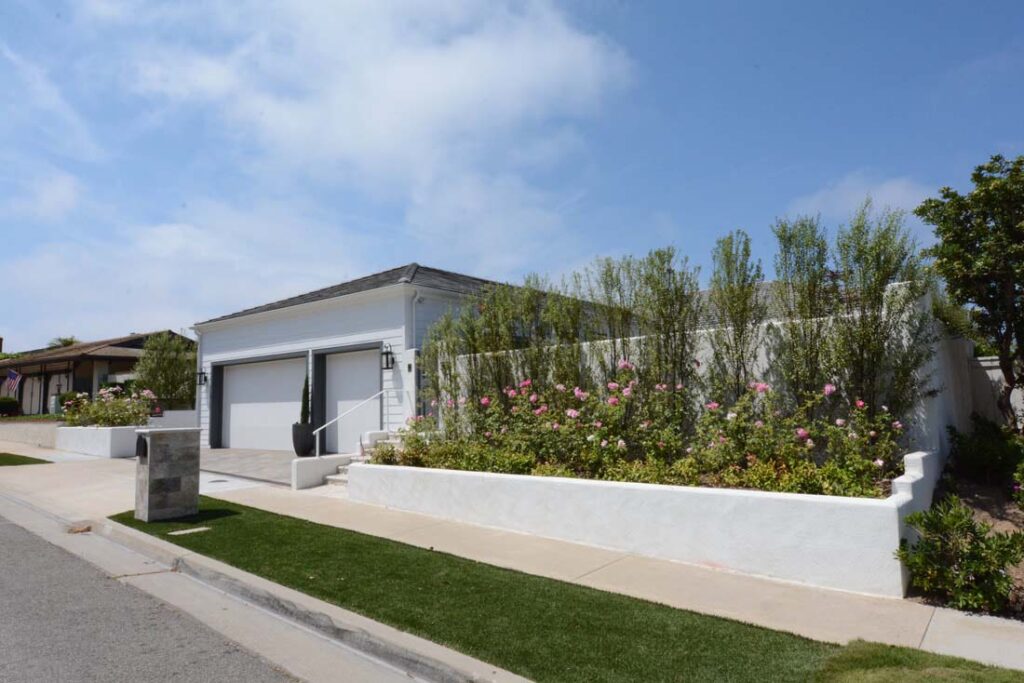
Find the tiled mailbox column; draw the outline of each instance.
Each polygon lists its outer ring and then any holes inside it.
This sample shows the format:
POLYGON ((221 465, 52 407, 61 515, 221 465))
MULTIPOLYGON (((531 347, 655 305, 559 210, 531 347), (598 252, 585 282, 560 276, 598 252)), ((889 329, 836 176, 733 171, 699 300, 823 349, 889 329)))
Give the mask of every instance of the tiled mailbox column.
POLYGON ((145 443, 145 449, 141 443, 137 453, 135 518, 146 522, 177 518, 196 514, 198 510, 200 453, 199 446, 200 430, 196 428, 170 428, 166 429, 140 429, 136 432, 145 443))

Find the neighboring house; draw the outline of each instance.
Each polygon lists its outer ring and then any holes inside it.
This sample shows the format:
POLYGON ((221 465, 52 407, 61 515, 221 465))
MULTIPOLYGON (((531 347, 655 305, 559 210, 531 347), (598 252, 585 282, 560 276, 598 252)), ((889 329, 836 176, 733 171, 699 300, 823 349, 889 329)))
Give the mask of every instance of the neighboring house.
MULTIPOLYGON (((94 395, 102 385, 123 382, 134 378, 134 368, 143 351, 146 340, 162 332, 136 333, 117 338, 88 342, 81 342, 66 346, 21 352, 17 357, 0 360, 0 378, 5 378, 11 369, 23 376, 13 394, 20 400, 22 413, 27 415, 49 413, 51 398, 70 390, 94 395)), ((13 395, 4 382, 0 382, 0 397, 13 395)))
POLYGON ((321 426, 341 415, 345 416, 325 430, 324 452, 356 452, 363 432, 398 428, 417 411, 420 376, 416 358, 429 325, 467 296, 495 283, 491 281, 413 264, 408 265, 196 324, 200 378, 197 406, 203 446, 271 450, 291 450, 291 425, 299 420, 303 382, 309 377, 311 400, 311 422, 321 426))

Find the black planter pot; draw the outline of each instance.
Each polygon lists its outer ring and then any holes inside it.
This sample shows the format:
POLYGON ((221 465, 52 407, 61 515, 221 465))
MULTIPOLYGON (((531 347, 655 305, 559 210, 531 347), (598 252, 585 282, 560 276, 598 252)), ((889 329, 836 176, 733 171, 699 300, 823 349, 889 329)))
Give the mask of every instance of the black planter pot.
POLYGON ((315 446, 315 438, 313 432, 314 428, 312 424, 294 423, 292 429, 293 446, 295 454, 299 457, 308 457, 313 453, 315 446))

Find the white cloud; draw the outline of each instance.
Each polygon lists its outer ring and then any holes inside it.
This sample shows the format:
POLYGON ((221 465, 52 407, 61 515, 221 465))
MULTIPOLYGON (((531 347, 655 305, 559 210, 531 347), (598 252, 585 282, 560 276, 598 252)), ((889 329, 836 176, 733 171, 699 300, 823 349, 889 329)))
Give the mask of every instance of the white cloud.
MULTIPOLYGON (((119 77, 134 121, 157 112, 159 121, 200 121, 205 146, 196 156, 238 160, 243 176, 216 186, 236 188, 231 199, 180 198, 187 208, 161 216, 159 206, 146 207, 151 219, 139 225, 123 218, 117 205, 79 232, 22 252, 9 267, 15 272, 46 273, 19 285, 17 301, 5 313, 14 324, 8 342, 12 348, 27 347, 66 332, 84 338, 152 328, 175 328, 414 259, 492 277, 511 277, 523 269, 544 269, 560 260, 560 247, 572 239, 562 215, 578 187, 543 187, 534 176, 552 177, 587 145, 578 122, 599 114, 604 100, 629 80, 630 63, 623 51, 603 37, 579 28, 549 1, 451 0, 355 3, 297 0, 281 3, 221 1, 164 5, 133 0, 94 0, 79 6, 74 18, 89 40, 104 46, 99 82, 119 77), (332 194, 358 197, 398 224, 367 228, 345 217, 346 208, 323 200, 332 194), (61 311, 58 330, 52 317, 38 311, 61 311)), ((11 65, 53 134, 83 159, 102 155, 84 122, 43 70, 5 48, 0 59, 11 65)), ((79 191, 56 184, 48 194, 50 216, 73 210, 79 191)), ((27 115, 11 129, 31 130, 35 123, 27 115)))
POLYGON ((336 240, 337 227, 324 222, 299 205, 269 202, 242 209, 216 201, 197 201, 174 222, 123 227, 114 237, 94 237, 85 232, 74 239, 48 243, 8 260, 11 272, 40 274, 19 279, 19 296, 8 304, 4 315, 19 323, 11 325, 5 344, 12 349, 33 347, 58 334, 71 334, 86 339, 159 328, 185 328, 200 320, 307 291, 363 274, 370 247, 366 239, 351 234, 343 241, 336 240), (39 311, 60 311, 59 321, 50 315, 38 316, 39 311))
POLYGON ((0 83, 3 93, 0 97, 0 110, 6 114, 0 118, 0 133, 6 132, 16 135, 24 135, 27 130, 40 137, 50 149, 60 154, 80 160, 93 161, 104 157, 104 152, 94 140, 87 124, 42 67, 18 54, 0 41, 0 83))
POLYGON ((140 45, 132 87, 142 94, 178 106, 210 108, 239 139, 256 143, 267 164, 281 172, 307 175, 320 182, 338 182, 405 204, 409 221, 405 228, 413 240, 427 233, 460 242, 465 251, 485 260, 524 261, 537 240, 553 236, 560 226, 556 199, 530 185, 529 170, 559 164, 582 146, 571 122, 595 114, 607 93, 628 80, 629 63, 622 51, 601 37, 580 30, 548 2, 502 3, 486 0, 458 2, 341 4, 313 2, 217 6, 206 22, 218 36, 216 49, 151 37, 140 45), (495 239, 510 246, 500 257, 490 253, 495 239), (508 230, 519 233, 518 240, 506 239, 508 230))
POLYGON ((45 175, 33 178, 22 185, 21 192, 9 202, 9 210, 16 215, 27 216, 34 219, 48 222, 61 220, 77 208, 80 198, 80 183, 74 175, 59 170, 55 170, 45 175))
POLYGON ((935 190, 907 177, 898 177, 881 179, 862 171, 856 171, 849 174, 818 191, 798 198, 789 205, 788 212, 798 214, 819 214, 827 220, 844 221, 850 218, 863 203, 866 198, 870 197, 874 206, 879 209, 888 208, 910 212, 935 190))

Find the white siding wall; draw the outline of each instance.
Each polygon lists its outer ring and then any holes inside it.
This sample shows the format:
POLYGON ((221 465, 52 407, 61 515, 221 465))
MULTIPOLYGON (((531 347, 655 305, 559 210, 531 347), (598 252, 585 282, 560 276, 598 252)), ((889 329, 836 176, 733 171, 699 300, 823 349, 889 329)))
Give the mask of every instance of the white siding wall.
MULTIPOLYGON (((389 391, 385 398, 383 428, 396 429, 404 425, 406 415, 411 413, 410 399, 415 397, 415 372, 408 369, 413 360, 405 351, 420 347, 428 327, 449 308, 458 305, 459 296, 446 292, 400 285, 315 303, 298 306, 199 327, 201 338, 199 367, 212 378, 212 364, 261 357, 379 343, 389 344, 395 355, 395 368, 390 371, 382 371, 382 388, 389 391), (412 323, 412 298, 415 290, 423 300, 415 305, 415 327, 412 323)), ((211 387, 209 383, 198 390, 197 405, 203 445, 209 445, 209 399, 211 387)))
MULTIPOLYGON (((212 378, 212 364, 281 354, 304 353, 317 350, 373 343, 388 343, 400 360, 405 347, 404 287, 394 287, 255 315, 200 327, 199 331, 202 337, 200 366, 212 378)), ((197 403, 203 445, 209 445, 211 383, 199 388, 197 403)), ((400 397, 389 396, 388 414, 395 414, 396 426, 402 422, 404 402, 400 397)), ((394 372, 383 371, 383 388, 402 388, 401 378, 395 378, 401 365, 397 364, 394 372)))

